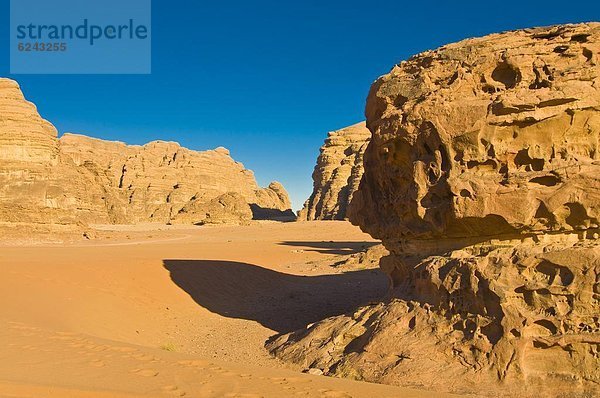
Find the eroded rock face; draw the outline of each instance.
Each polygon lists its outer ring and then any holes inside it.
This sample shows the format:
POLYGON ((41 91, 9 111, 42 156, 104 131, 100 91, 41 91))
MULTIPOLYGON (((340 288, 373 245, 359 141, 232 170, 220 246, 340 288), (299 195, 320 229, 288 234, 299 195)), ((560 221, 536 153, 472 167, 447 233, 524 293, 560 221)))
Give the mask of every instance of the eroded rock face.
POLYGON ((372 135, 363 122, 352 126, 330 133, 321 149, 313 174, 314 187, 312 195, 306 202, 299 215, 299 220, 342 220, 347 218, 347 210, 358 187, 363 174, 363 154, 372 135))
POLYGON ((389 301, 365 307, 350 315, 331 318, 292 335, 282 336, 268 344, 274 354, 324 373, 395 384, 420 386, 441 391, 469 392, 492 396, 595 396, 600 394, 600 213, 600 65, 600 24, 582 24, 504 33, 457 43, 412 57, 375 82, 367 101, 367 125, 374 135, 365 154, 365 173, 352 207, 351 220, 382 242, 391 254, 381 260, 381 267, 390 277, 389 301))
POLYGON ((194 224, 198 225, 213 224, 246 224, 253 219, 253 213, 245 198, 241 194, 234 192, 228 192, 206 202, 196 200, 192 201, 182 208, 172 220, 173 223, 194 224))
POLYGON ((174 222, 191 223, 246 222, 255 218, 253 206, 261 210, 264 219, 271 215, 292 214, 287 193, 281 184, 275 183, 264 189, 258 186, 252 172, 231 158, 228 150, 224 148, 201 152, 184 149, 176 143, 157 141, 141 146, 131 146, 118 142, 111 142, 67 133, 58 140, 56 129, 40 117, 33 105, 25 100, 16 82, 0 78, 0 222, 50 224, 74 224, 79 222, 92 224, 154 222, 165 223, 174 222))
POLYGON ((500 232, 545 232, 586 228, 597 224, 600 216, 600 157, 598 132, 600 128, 600 79, 598 61, 600 27, 596 25, 576 26, 514 32, 472 39, 421 54, 395 67, 372 86, 366 109, 368 127, 373 133, 372 143, 365 154, 365 162, 375 165, 367 168, 364 184, 354 219, 375 236, 393 238, 404 237, 469 236, 494 235, 500 232), (385 223, 380 222, 382 213, 389 217, 385 223))
POLYGON ((38 164, 55 163, 58 151, 57 140, 57 132, 53 125, 40 117, 34 104, 26 101, 17 83, 9 79, 0 78, 0 116, 0 159, 3 163, 19 161, 38 164))
POLYGON ((60 140, 60 153, 71 159, 76 166, 87 170, 96 176, 108 193, 106 206, 113 209, 111 214, 117 219, 123 219, 129 222, 146 222, 151 221, 165 223, 177 218, 180 220, 187 219, 177 215, 187 206, 185 213, 189 215, 189 210, 214 199, 225 193, 237 193, 248 205, 252 205, 282 213, 291 207, 286 190, 278 183, 272 183, 268 188, 262 189, 257 185, 253 172, 244 168, 242 164, 233 160, 226 148, 200 152, 184 148, 173 142, 155 141, 142 146, 131 146, 118 142, 110 142, 72 134, 64 134, 60 140))
POLYGON ((33 104, 25 100, 17 83, 8 79, 0 79, 0 223, 49 224, 75 224, 79 221, 93 219, 103 223, 108 221, 106 209, 98 206, 95 198, 102 198, 102 189, 94 183, 93 177, 86 173, 80 173, 69 160, 60 156, 56 129, 48 122, 41 118, 33 104))

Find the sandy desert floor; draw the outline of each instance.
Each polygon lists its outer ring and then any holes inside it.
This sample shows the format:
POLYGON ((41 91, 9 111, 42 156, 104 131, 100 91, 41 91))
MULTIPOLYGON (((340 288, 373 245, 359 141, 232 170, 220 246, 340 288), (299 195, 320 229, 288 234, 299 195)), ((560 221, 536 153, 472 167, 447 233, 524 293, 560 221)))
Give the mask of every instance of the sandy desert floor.
POLYGON ((275 223, 267 222, 244 226, 197 227, 193 228, 144 226, 99 228, 95 240, 45 244, 9 242, 0 248, 0 397, 150 397, 175 396, 198 397, 429 397, 427 392, 305 374, 270 357, 263 346, 266 339, 277 333, 294 330, 326 317, 346 312, 386 294, 386 279, 377 269, 342 269, 330 266, 346 256, 374 244, 371 238, 346 222, 275 223))

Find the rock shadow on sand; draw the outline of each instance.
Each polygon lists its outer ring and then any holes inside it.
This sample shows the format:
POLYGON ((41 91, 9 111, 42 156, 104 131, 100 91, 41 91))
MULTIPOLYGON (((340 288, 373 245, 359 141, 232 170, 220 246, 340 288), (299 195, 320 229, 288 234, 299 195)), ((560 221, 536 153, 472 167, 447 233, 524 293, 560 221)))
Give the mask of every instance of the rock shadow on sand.
POLYGON ((173 282, 192 297, 196 303, 212 312, 228 317, 257 321, 265 327, 281 333, 291 332, 328 317, 343 314, 371 301, 378 300, 385 295, 387 288, 387 278, 378 270, 363 270, 331 275, 307 276, 298 276, 275 271, 251 264, 229 261, 167 259, 163 261, 164 266, 169 272, 173 282))
POLYGON ((284 241, 277 244, 301 248, 305 251, 314 251, 322 254, 343 255, 349 255, 361 252, 380 243, 377 242, 360 241, 284 241))

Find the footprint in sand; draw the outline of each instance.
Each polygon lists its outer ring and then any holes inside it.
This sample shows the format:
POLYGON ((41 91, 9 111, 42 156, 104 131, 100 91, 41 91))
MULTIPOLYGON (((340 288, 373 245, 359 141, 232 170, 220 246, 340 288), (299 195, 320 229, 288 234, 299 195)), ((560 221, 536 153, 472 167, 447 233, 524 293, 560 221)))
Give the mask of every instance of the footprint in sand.
POLYGON ((174 385, 168 385, 163 387, 162 386, 162 391, 167 394, 180 397, 184 397, 187 393, 181 390, 180 390, 178 386, 174 385))
POLYGON ((330 398, 351 398, 353 397, 349 394, 342 391, 337 391, 324 389, 320 389, 319 392, 321 397, 330 398))
POLYGON ((180 365, 191 367, 207 368, 215 365, 205 360, 183 360, 178 362, 176 362, 180 365))
POLYGON ((134 359, 141 361, 149 362, 158 361, 158 359, 152 355, 140 353, 141 354, 135 354, 131 356, 134 359))
POLYGON ((115 346, 108 348, 112 351, 114 351, 127 353, 137 351, 135 348, 122 346, 115 346))
POLYGON ((98 359, 96 360, 94 360, 89 363, 91 366, 98 367, 104 367, 105 365, 105 364, 102 360, 98 359))
MULTIPOLYGON (((53 336, 49 337, 50 340, 67 341, 74 341, 78 340, 73 337, 69 335, 55 335, 57 336, 53 336)), ((80 342, 82 340, 80 339, 79 339, 80 342)))
POLYGON ((152 369, 135 369, 130 372, 144 377, 154 377, 158 376, 159 372, 152 369))
POLYGON ((277 377, 273 378, 270 378, 268 379, 278 384, 287 384, 287 380, 286 378, 282 378, 277 377))

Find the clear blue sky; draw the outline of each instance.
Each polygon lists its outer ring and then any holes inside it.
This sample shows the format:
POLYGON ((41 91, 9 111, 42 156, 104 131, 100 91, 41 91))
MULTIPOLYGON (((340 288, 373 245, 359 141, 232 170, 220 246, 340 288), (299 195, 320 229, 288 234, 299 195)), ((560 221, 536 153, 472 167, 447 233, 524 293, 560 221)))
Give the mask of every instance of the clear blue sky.
POLYGON ((282 182, 289 191, 297 210, 313 189, 311 175, 319 148, 328 132, 363 120, 365 100, 370 84, 380 75, 388 72, 394 64, 418 52, 465 38, 503 30, 560 23, 600 20, 600 2, 596 1, 387 1, 203 1, 153 0, 153 34, 152 75, 33 75, 10 76, 8 58, 8 0, 3 0, 3 10, 0 75, 18 79, 28 99, 36 103, 41 114, 55 125, 60 132, 75 132, 101 138, 139 144, 158 139, 177 141, 187 147, 200 150, 223 146, 230 149, 233 157, 254 171, 260 184, 264 186, 274 179, 282 182))

